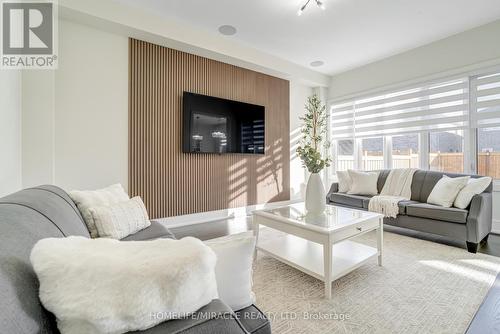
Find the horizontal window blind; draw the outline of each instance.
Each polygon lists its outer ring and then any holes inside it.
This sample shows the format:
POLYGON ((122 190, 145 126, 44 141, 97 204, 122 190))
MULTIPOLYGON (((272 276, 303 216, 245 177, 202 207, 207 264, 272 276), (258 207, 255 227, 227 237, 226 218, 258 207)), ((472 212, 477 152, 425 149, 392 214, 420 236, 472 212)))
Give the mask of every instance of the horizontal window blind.
POLYGON ((471 80, 471 84, 472 122, 472 126, 479 128, 496 126, 500 126, 500 72, 487 75, 473 77, 471 80))
POLYGON ((331 127, 331 133, 333 138, 352 138, 354 135, 354 101, 350 101, 348 102, 332 106, 330 111, 331 127))
POLYGON ((428 130, 449 130, 463 128, 468 125, 468 106, 469 100, 468 77, 451 81, 445 81, 426 85, 422 85, 409 89, 391 92, 367 98, 348 101, 331 106, 331 129, 332 139, 357 138, 385 135, 391 135, 428 130))

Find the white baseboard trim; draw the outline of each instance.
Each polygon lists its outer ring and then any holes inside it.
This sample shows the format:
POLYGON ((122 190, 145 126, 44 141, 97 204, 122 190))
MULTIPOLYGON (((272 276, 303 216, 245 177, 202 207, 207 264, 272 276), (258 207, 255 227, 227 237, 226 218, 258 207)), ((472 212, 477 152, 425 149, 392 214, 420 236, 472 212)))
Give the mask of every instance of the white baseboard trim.
POLYGON ((254 210, 269 209, 303 201, 300 199, 296 199, 294 200, 282 201, 248 206, 228 209, 211 211, 199 213, 177 216, 158 219, 154 219, 169 228, 177 227, 196 224, 212 222, 227 219, 243 218, 251 215, 254 210))
POLYGON ((499 234, 500 234, 500 220, 496 219, 493 219, 492 228, 492 233, 499 234))

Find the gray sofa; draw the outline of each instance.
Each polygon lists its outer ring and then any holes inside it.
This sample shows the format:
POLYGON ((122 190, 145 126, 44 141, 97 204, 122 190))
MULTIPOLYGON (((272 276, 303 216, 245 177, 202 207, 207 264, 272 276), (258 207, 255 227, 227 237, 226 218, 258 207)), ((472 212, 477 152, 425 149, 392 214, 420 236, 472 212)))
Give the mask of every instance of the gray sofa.
MULTIPOLYGON (((418 170, 414 175, 411 187, 411 200, 399 202, 399 215, 395 218, 385 218, 384 223, 386 224, 439 235, 465 241, 469 252, 476 254, 479 242, 486 242, 492 227, 492 184, 481 194, 474 196, 468 209, 448 208, 427 204, 427 199, 436 183, 445 175, 452 177, 463 176, 465 174, 454 174, 422 170, 418 170)), ((338 192, 338 183, 333 183, 327 195, 327 203, 342 206, 365 210, 367 210, 370 197, 366 196, 350 195, 338 192)), ((378 185, 378 191, 381 191, 389 174, 390 170, 383 170, 379 172, 378 185)), ((476 175, 470 175, 474 178, 481 177, 476 175)))
MULTIPOLYGON (((34 244, 40 239, 52 237, 64 237, 72 235, 90 237, 82 216, 74 203, 62 189, 52 186, 41 186, 23 190, 0 199, 0 333, 58 333, 55 317, 41 306, 38 296, 38 281, 29 261, 29 255, 34 244)), ((245 309, 234 312, 220 300, 215 300, 198 311, 199 314, 189 318, 164 322, 155 327, 145 331, 137 332, 146 334, 173 333, 205 334, 210 333, 253 333, 260 334, 271 333, 270 324, 262 312, 253 305, 245 309)), ((158 238, 175 238, 173 234, 161 224, 153 221, 150 227, 126 238, 123 240, 146 240, 158 238)))

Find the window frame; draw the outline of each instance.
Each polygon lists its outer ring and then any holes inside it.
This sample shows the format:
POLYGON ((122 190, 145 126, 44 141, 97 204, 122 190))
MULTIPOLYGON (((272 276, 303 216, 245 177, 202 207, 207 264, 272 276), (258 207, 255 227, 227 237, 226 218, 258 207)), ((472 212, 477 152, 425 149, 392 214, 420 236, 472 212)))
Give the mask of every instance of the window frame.
MULTIPOLYGON (((469 159, 467 157, 467 147, 469 146, 468 141, 468 129, 458 129, 462 131, 463 131, 463 138, 462 149, 463 159, 462 168, 462 172, 458 173, 459 174, 465 174, 469 173, 467 170, 468 163, 469 159)), ((445 131, 429 131, 427 135, 428 136, 427 155, 427 163, 425 170, 431 170, 430 161, 429 157, 431 152, 430 145, 431 141, 430 140, 430 135, 433 133, 447 132, 445 131)), ((445 170, 445 173, 454 173, 452 172, 446 172, 445 170)))
POLYGON ((388 169, 392 169, 394 164, 393 161, 393 145, 392 147, 394 137, 402 136, 417 135, 418 157, 418 168, 422 168, 422 156, 421 158, 422 152, 422 144, 421 140, 422 136, 422 132, 408 132, 410 133, 405 133, 392 136, 391 135, 390 142, 389 141, 388 144, 387 149, 390 154, 390 157, 391 161, 387 163, 388 169))
MULTIPOLYGON (((464 134, 463 155, 463 174, 477 174, 478 168, 478 128, 474 126, 473 119, 473 114, 476 110, 475 106, 476 100, 475 91, 472 86, 473 79, 480 76, 484 76, 500 72, 500 63, 492 66, 491 63, 478 64, 469 70, 458 70, 450 71, 448 75, 442 74, 432 75, 425 79, 411 80, 407 82, 388 86, 361 93, 330 100, 328 103, 329 107, 342 101, 364 99, 371 96, 386 94, 396 91, 406 89, 419 84, 423 86, 430 85, 443 80, 452 80, 462 78, 467 78, 468 82, 468 122, 462 129, 464 134)), ((426 130, 412 133, 418 133, 419 137, 419 168, 429 170, 430 166, 429 156, 430 148, 430 132, 439 132, 439 128, 435 130, 426 130)), ((390 169, 393 165, 392 158, 392 144, 389 149, 389 144, 392 139, 392 135, 381 136, 384 138, 384 168, 390 169)), ((354 140, 354 166, 356 170, 363 165, 361 150, 361 138, 351 137, 353 138, 345 138, 354 140)), ((495 191, 500 191, 500 179, 494 179, 495 191)), ((335 176, 336 168, 335 162, 329 170, 328 174, 335 176)), ((336 158, 335 149, 332 153, 334 163, 336 158)))
MULTIPOLYGON (((477 171, 479 168, 479 155, 480 151, 478 146, 479 144, 478 135, 479 137, 479 132, 477 128, 473 130, 475 130, 475 154, 475 166, 477 171)), ((497 188, 500 188, 500 178, 493 178, 494 183, 497 188)), ((489 128, 487 127, 483 128, 485 129, 489 128)), ((496 190, 499 191, 500 191, 500 189, 496 190)), ((497 126, 493 126, 491 127, 495 127, 497 126)))
MULTIPOLYGON (((368 137, 360 138, 359 145, 359 156, 360 154, 359 164, 362 168, 360 169, 365 170, 364 166, 364 162, 363 157, 364 159, 363 148, 363 140, 366 139, 382 139, 382 165, 383 169, 389 169, 387 168, 386 159, 387 153, 386 136, 374 136, 372 137, 368 137)), ((373 171, 371 170, 366 170, 369 171, 373 171)))

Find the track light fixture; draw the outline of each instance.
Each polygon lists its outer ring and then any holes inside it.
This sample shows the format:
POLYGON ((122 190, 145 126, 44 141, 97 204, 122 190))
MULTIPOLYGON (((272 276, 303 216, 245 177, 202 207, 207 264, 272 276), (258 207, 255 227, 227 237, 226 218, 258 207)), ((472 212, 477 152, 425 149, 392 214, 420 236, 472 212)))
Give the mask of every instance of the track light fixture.
MULTIPOLYGON (((304 5, 301 6, 297 13, 298 16, 301 16, 303 12, 306 8, 310 2, 312 0, 307 0, 304 5)), ((317 6, 323 10, 325 9, 325 7, 324 3, 320 0, 314 0, 314 1, 317 5, 317 6)))

